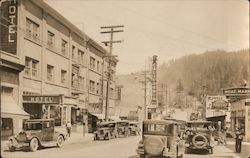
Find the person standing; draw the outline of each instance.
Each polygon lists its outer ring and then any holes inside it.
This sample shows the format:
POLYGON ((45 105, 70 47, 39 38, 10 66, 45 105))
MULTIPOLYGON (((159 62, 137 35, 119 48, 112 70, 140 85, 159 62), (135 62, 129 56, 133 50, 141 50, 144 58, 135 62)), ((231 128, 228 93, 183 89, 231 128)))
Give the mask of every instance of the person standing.
POLYGON ((71 132, 71 124, 69 120, 66 125, 67 132, 67 136, 69 136, 70 138, 71 132))
POLYGON ((236 153, 241 153, 241 149, 243 137, 243 135, 242 131, 238 128, 236 128, 235 136, 236 142, 235 143, 235 147, 236 153))

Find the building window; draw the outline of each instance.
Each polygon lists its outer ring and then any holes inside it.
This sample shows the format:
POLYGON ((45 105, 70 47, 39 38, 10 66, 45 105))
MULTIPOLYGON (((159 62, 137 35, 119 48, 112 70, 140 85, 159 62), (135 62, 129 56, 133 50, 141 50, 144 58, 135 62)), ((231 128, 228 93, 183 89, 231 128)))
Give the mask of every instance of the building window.
POLYGON ((1 95, 8 96, 13 96, 13 88, 9 87, 2 86, 1 89, 1 95))
POLYGON ((27 18, 26 19, 26 35, 28 38, 32 38, 34 40, 38 41, 39 39, 39 25, 33 21, 27 18))
POLYGON ((47 66, 47 80, 49 81, 53 81, 53 76, 54 66, 48 65, 47 66))
POLYGON ((61 70, 61 84, 66 85, 66 83, 67 71, 63 70, 61 70))
POLYGON ((84 90, 84 77, 80 76, 78 76, 78 78, 79 86, 80 90, 84 90))
POLYGON ((48 31, 48 37, 47 42, 48 46, 53 47, 55 42, 55 36, 52 32, 48 31))
POLYGON ((84 52, 80 50, 78 50, 78 62, 83 64, 84 62, 84 52))
POLYGON ((114 93, 114 89, 112 87, 111 89, 110 87, 109 98, 113 98, 114 93))
POLYGON ((95 58, 91 57, 90 58, 90 68, 95 69, 95 58))
POLYGON ((97 83, 96 88, 96 94, 99 94, 100 92, 100 85, 101 84, 97 83))
POLYGON ((75 60, 76 58, 76 47, 74 46, 72 46, 72 59, 75 60))
POLYGON ((67 51, 67 41, 66 41, 62 39, 61 48, 62 54, 65 55, 66 55, 67 51))
POLYGON ((89 87, 90 92, 95 93, 95 82, 91 80, 90 81, 90 89, 89 87))
POLYGON ((79 72, 79 68, 75 66, 73 66, 72 69, 72 84, 71 82, 72 88, 77 89, 79 89, 79 84, 78 80, 79 72))
POLYGON ((101 62, 97 61, 97 71, 100 71, 100 63, 101 62))
POLYGON ((29 77, 37 78, 38 76, 38 61, 34 60, 34 59, 27 57, 25 59, 25 75, 29 77))

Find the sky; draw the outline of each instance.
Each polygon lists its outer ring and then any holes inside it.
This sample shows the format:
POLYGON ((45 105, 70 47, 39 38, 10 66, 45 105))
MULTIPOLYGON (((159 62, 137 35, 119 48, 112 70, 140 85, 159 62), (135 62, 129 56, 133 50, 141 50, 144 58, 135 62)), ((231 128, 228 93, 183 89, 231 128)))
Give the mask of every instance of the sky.
POLYGON ((114 44, 113 50, 113 54, 118 56, 117 74, 126 74, 145 69, 145 65, 153 55, 157 55, 159 64, 166 62, 171 59, 175 59, 185 55, 220 49, 228 51, 232 51, 249 48, 249 2, 245 0, 158 0, 45 0, 49 5, 82 30, 89 36, 105 47, 100 41, 107 41, 111 38, 109 34, 101 34, 100 26, 120 25, 124 25, 124 32, 114 33, 114 40, 123 40, 123 43, 114 44))

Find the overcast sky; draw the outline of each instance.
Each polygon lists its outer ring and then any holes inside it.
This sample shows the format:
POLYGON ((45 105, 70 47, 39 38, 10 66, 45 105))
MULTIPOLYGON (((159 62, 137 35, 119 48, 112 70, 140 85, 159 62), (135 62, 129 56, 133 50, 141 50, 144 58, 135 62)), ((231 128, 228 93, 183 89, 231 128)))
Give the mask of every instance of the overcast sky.
POLYGON ((113 54, 118 55, 119 62, 117 68, 117 74, 125 74, 144 69, 146 59, 154 55, 158 55, 159 63, 193 53, 202 53, 208 50, 224 49, 229 51, 249 48, 249 4, 247 0, 181 0, 177 1, 171 0, 44 0, 51 6, 91 37, 98 42, 109 40, 109 34, 100 34, 100 26, 119 25, 124 25, 124 32, 114 34, 114 40, 125 40, 120 44, 115 44, 113 54))

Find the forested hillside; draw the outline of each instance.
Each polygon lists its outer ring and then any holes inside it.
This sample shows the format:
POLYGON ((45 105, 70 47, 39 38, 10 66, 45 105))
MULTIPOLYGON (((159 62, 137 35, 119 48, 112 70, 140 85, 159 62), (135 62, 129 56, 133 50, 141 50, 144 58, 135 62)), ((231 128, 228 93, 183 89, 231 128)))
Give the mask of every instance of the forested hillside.
POLYGON ((206 52, 202 54, 195 54, 184 56, 178 59, 170 61, 159 66, 158 73, 158 83, 166 83, 169 85, 175 85, 177 91, 183 91, 187 94, 200 98, 201 94, 205 93, 211 95, 217 94, 221 94, 221 89, 229 87, 240 86, 246 81, 248 81, 249 73, 249 50, 242 50, 235 52, 228 52, 221 50, 213 51, 206 52))

